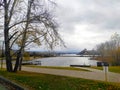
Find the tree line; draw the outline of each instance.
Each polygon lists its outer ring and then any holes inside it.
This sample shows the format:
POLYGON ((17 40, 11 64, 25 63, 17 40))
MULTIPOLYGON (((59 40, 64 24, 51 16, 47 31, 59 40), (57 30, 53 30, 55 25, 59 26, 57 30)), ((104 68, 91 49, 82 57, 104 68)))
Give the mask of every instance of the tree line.
POLYGON ((96 46, 96 50, 99 54, 100 56, 100 60, 109 62, 111 65, 120 65, 120 35, 116 33, 115 33, 111 36, 110 40, 107 41, 99 44, 96 46))

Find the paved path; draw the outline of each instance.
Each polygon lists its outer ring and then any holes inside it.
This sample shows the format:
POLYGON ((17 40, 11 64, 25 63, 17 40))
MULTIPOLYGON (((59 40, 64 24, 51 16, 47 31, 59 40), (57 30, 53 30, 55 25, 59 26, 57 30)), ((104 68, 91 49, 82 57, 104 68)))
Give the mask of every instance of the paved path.
MULTIPOLYGON (((34 72, 48 74, 56 75, 63 76, 67 76, 81 78, 90 79, 94 80, 98 80, 105 81, 105 73, 101 70, 94 69, 88 68, 84 68, 80 67, 83 69, 90 70, 90 72, 86 71, 82 71, 68 70, 53 69, 42 68, 38 68, 28 67, 22 67, 22 70, 25 71, 34 72)), ((108 72, 107 76, 108 74, 108 81, 111 82, 119 82, 120 84, 120 74, 109 72, 108 72)))

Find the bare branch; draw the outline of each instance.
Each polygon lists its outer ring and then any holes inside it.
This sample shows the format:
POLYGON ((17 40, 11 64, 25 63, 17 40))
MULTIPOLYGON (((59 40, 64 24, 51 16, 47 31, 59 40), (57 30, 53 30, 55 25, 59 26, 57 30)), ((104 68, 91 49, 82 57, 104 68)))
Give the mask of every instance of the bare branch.
POLYGON ((48 33, 43 34, 42 36, 38 37, 33 40, 29 41, 25 46, 25 47, 28 46, 28 45, 36 40, 41 38, 47 34, 48 33))
MULTIPOLYGON (((17 1, 18 0, 14 0, 14 1, 11 8, 10 13, 8 24, 11 20, 11 16, 12 18, 14 8, 17 1)), ((8 4, 9 4, 11 0, 9 0, 8 4)))
POLYGON ((16 41, 23 33, 20 33, 12 42, 10 47, 11 49, 13 45, 16 41))
POLYGON ((0 6, 4 6, 4 0, 0 0, 0 6))
POLYGON ((8 3, 9 6, 11 1, 11 0, 9 0, 8 3))
POLYGON ((13 35, 8 39, 10 40, 19 32, 17 31, 13 33, 13 35))
POLYGON ((50 0, 48 0, 49 2, 55 5, 57 5, 54 1, 50 0))
POLYGON ((23 21, 20 21, 10 26, 9 29, 13 28, 13 27, 22 23, 28 22, 25 20, 21 20, 23 21))

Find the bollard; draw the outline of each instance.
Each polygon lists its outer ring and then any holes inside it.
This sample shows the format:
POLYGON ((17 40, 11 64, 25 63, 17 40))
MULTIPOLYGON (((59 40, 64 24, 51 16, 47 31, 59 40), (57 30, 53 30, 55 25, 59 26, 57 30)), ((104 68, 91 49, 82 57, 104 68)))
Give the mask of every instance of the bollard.
POLYGON ((103 70, 105 74, 105 80, 107 83, 108 79, 108 66, 103 66, 103 70))

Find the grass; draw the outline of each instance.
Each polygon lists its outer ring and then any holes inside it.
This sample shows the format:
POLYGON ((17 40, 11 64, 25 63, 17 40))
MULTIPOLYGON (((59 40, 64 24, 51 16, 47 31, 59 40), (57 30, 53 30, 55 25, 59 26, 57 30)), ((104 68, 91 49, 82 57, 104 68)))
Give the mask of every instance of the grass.
POLYGON ((91 68, 96 69, 103 70, 103 67, 92 66, 91 68))
MULTIPOLYGON (((109 66, 108 68, 110 72, 120 73, 120 66, 109 66)), ((95 69, 103 70, 103 67, 91 67, 95 69)))
POLYGON ((98 81, 96 81, 84 79, 70 77, 58 76, 54 75, 42 74, 27 72, 23 72, 22 70, 22 72, 14 73, 10 73, 3 70, 0 70, 0 75, 1 75, 22 85, 28 88, 28 90, 120 90, 120 85, 119 85, 115 83, 109 83, 98 81))
POLYGON ((117 73, 120 73, 120 66, 110 66, 109 69, 109 71, 117 73))
POLYGON ((0 84, 0 90, 7 90, 4 86, 0 84))
POLYGON ((39 68, 43 68, 56 69, 68 70, 72 70, 83 71, 90 71, 88 70, 83 69, 79 68, 69 67, 60 67, 48 66, 41 66, 31 65, 27 65, 27 67, 39 68))

